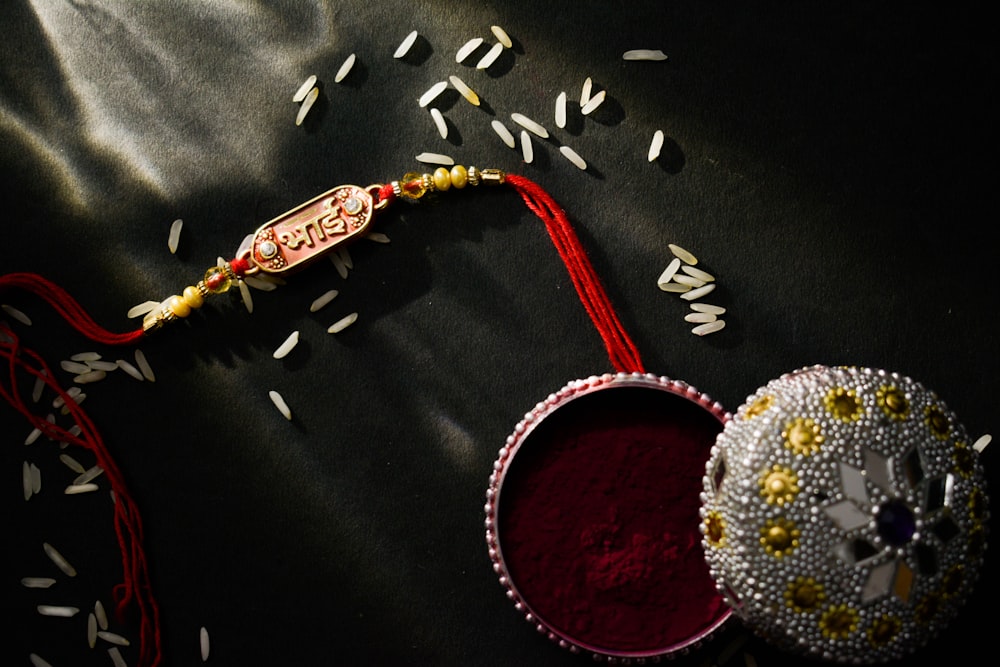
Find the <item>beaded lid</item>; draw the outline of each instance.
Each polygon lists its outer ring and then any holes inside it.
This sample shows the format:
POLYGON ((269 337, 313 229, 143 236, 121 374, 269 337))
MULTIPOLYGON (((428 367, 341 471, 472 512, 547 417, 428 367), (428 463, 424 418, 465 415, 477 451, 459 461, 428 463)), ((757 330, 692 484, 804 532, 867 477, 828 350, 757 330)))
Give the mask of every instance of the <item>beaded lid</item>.
POLYGON ((706 468, 701 510, 703 542, 712 577, 736 614, 757 634, 785 649, 836 662, 853 663, 889 661, 907 655, 936 635, 952 620, 971 591, 984 561, 989 513, 983 468, 963 426, 935 394, 907 377, 869 368, 811 366, 779 377, 751 394, 720 433, 706 468))

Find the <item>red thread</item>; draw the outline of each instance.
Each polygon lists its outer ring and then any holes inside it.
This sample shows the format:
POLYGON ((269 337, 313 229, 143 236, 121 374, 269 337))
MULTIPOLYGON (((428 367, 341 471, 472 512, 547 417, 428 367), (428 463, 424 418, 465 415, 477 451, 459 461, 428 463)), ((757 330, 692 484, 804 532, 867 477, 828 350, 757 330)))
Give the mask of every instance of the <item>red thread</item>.
POLYGON ((522 197, 529 209, 545 223, 549 234, 567 269, 580 299, 603 340, 612 364, 620 372, 645 372, 636 346, 625 330, 612 305, 565 212, 549 194, 537 184, 523 176, 508 173, 506 180, 522 197))

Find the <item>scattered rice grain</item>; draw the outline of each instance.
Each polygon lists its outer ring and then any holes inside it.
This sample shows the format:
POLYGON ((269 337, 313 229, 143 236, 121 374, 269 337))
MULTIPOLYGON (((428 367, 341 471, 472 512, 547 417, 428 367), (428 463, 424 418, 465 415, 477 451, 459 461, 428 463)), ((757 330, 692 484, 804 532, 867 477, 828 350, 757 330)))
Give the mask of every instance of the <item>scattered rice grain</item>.
POLYGON ((675 244, 668 244, 668 247, 675 256, 687 264, 691 265, 695 265, 698 263, 698 259, 691 253, 685 249, 675 244))
POLYGON ((298 343, 299 339, 299 331, 295 330, 289 335, 273 353, 273 358, 278 359, 282 359, 290 353, 298 343))
POLYGON ((343 81, 354 66, 356 59, 356 53, 351 53, 345 60, 335 75, 334 82, 339 83, 343 81))
POLYGON ((90 361, 86 364, 93 370, 99 370, 107 372, 112 372, 118 369, 117 363, 101 360, 96 361, 90 361))
POLYGON ((118 646, 130 646, 130 641, 122 635, 112 632, 104 630, 99 630, 97 633, 97 637, 118 646))
POLYGON ((685 321, 693 323, 707 323, 716 321, 718 319, 716 315, 711 313, 697 312, 692 312, 685 315, 685 321))
POLYGON ((89 371, 90 367, 83 363, 67 360, 62 360, 60 363, 60 367, 64 370, 70 373, 77 374, 85 373, 89 371))
POLYGON ((504 143, 510 148, 515 148, 516 144, 515 138, 512 134, 501 121, 495 119, 491 121, 491 126, 504 143))
POLYGON ((142 381, 145 379, 143 375, 134 365, 123 359, 119 359, 115 361, 118 367, 129 375, 137 380, 142 381))
POLYGON ((477 64, 476 68, 483 71, 493 65, 504 49, 504 45, 498 42, 492 46, 490 50, 483 56, 477 64))
POLYGON ((690 285, 685 285, 670 281, 672 282, 659 284, 660 289, 665 292, 676 293, 687 293, 692 289, 690 285))
POLYGON ((511 119, 517 124, 544 139, 548 138, 549 134, 543 126, 535 121, 520 113, 516 112, 511 114, 511 119))
POLYGON ((100 600, 95 600, 94 612, 99 628, 103 630, 107 630, 109 626, 108 618, 104 606, 100 600))
POLYGON ((498 41, 504 48, 512 48, 513 44, 511 39, 506 31, 501 27, 497 25, 491 25, 491 31, 498 41))
POLYGON ((437 130, 442 139, 446 139, 448 135, 449 129, 442 112, 437 107, 430 107, 430 113, 437 130))
POLYGON ((45 555, 68 577, 76 577, 76 568, 72 566, 66 558, 53 546, 47 542, 43 542, 42 547, 45 551, 45 555))
POLYGON ((399 59, 405 57, 416 41, 418 36, 418 30, 412 30, 403 40, 399 45, 393 55, 394 58, 399 59))
POLYGON ((86 469, 74 458, 67 454, 64 453, 59 455, 59 460, 70 469, 78 474, 84 473, 86 469))
POLYGON ((45 616, 62 617, 72 617, 79 613, 78 607, 54 605, 38 605, 37 608, 38 613, 45 616))
POLYGON ((586 104, 581 107, 581 115, 588 115, 598 108, 602 104, 606 97, 606 90, 601 90, 590 98, 586 104))
POLYGON ((282 396, 276 391, 272 390, 268 392, 268 394, 271 400, 278 409, 287 420, 292 420, 292 412, 282 396))
POLYGON ((726 313, 726 308, 719 306, 710 304, 698 303, 692 303, 690 306, 691 310, 698 312, 709 313, 720 315, 726 313))
POLYGON ((340 257, 345 266, 349 269, 353 269, 353 261, 348 248, 346 246, 342 246, 335 251, 340 257))
POLYGON ((342 331, 351 325, 358 319, 358 312, 353 312, 342 318, 331 325, 328 329, 328 333, 336 334, 342 331))
POLYGON ((99 477, 104 471, 103 467, 98 464, 96 464, 80 474, 73 480, 73 484, 78 485, 86 484, 99 477))
POLYGON ((714 321, 698 325, 691 330, 693 334, 701 336, 716 332, 724 328, 725 326, 725 320, 719 319, 714 320, 714 321))
POLYGON ((381 232, 370 232, 364 237, 367 239, 374 242, 385 244, 390 243, 391 239, 385 234, 381 232))
POLYGON ((662 50, 644 49, 635 49, 626 51, 623 54, 623 59, 627 61, 662 61, 667 59, 667 55, 662 50))
POLYGON ((35 378, 34 384, 32 392, 32 402, 37 403, 40 399, 45 387, 45 379, 41 375, 35 378))
POLYGON ((22 311, 14 307, 7 304, 2 304, 2 309, 11 317, 25 325, 30 326, 32 323, 31 319, 22 311))
POLYGON ((421 96, 418 101, 419 107, 425 107, 442 93, 448 86, 448 81, 439 81, 432 86, 425 92, 421 96))
POLYGON ((318 311, 330 303, 333 299, 337 297, 339 293, 337 290, 329 290, 316 298, 311 304, 309 310, 314 313, 318 311))
POLYGON ((247 283, 248 286, 261 291, 274 291, 279 286, 275 283, 257 276, 246 276, 242 279, 247 283))
POLYGON ((29 659, 33 666, 34 667, 52 667, 52 665, 44 659, 38 655, 34 653, 29 653, 29 659))
POLYGON ((28 461, 24 461, 22 467, 22 473, 23 495, 25 501, 29 501, 33 493, 33 487, 31 475, 30 465, 28 461))
POLYGON ((456 56, 455 58, 457 63, 461 63, 469 57, 484 41, 483 37, 476 37, 468 41, 456 52, 456 56))
POLYGON ((565 128, 567 119, 567 96, 564 90, 557 96, 554 115, 555 123, 558 128, 565 128))
POLYGON ((30 445, 34 443, 41 435, 41 431, 38 427, 34 427, 29 433, 24 442, 24 445, 30 445))
POLYGON ((70 356, 70 360, 86 363, 100 360, 103 356, 101 354, 95 351, 86 351, 84 352, 76 353, 70 356))
POLYGON ((21 583, 24 587, 29 588, 45 589, 49 588, 56 583, 56 579, 45 577, 26 577, 21 579, 21 583))
POLYGON ((674 274, 673 280, 678 283, 688 285, 692 287, 700 287, 706 284, 706 281, 700 279, 683 273, 674 274))
POLYGON ((463 81, 457 76, 452 75, 448 77, 450 82, 469 103, 475 106, 480 106, 481 102, 478 94, 474 91, 463 81))
POLYGON ((295 121, 295 126, 301 126, 308 113, 317 101, 319 94, 319 87, 313 87, 308 93, 302 103, 297 114, 295 121))
POLYGON ((587 77, 584 82, 581 89, 580 104, 581 108, 589 102, 592 90, 593 82, 591 77, 587 77))
POLYGON ((99 488, 97 484, 91 483, 84 484, 75 484, 67 486, 64 490, 65 495, 75 495, 97 491, 99 488))
POLYGON ((32 493, 35 494, 39 493, 41 489, 41 470, 32 462, 29 466, 29 470, 32 493))
POLYGON ((210 640, 208 632, 205 627, 201 627, 199 633, 199 638, 201 657, 202 661, 204 662, 208 660, 210 653, 210 640))
POLYGON ((141 349, 136 349, 134 355, 135 360, 138 368, 145 379, 151 382, 155 382, 155 376, 151 367, 144 353, 141 349))
POLYGON ((681 264, 681 259, 675 258, 669 263, 665 269, 657 279, 657 285, 664 290, 664 286, 670 284, 674 275, 676 274, 681 264))
POLYGON ((533 146, 531 137, 527 130, 522 130, 520 133, 520 140, 522 155, 524 162, 530 164, 533 160, 533 146))
POLYGON ((348 268, 344 262, 342 257, 337 253, 331 253, 329 256, 331 262, 343 280, 348 277, 348 268))
POLYGON ((992 439, 992 436, 988 434, 982 436, 973 443, 972 447, 976 452, 981 454, 990 443, 992 439))
POLYGON ((108 651, 109 656, 113 663, 114 667, 128 667, 127 663, 117 647, 111 647, 108 651))
POLYGON ((73 381, 78 384, 87 384, 99 381, 105 379, 107 375, 106 371, 102 370, 91 370, 74 376, 73 381))
POLYGON ((160 302, 151 300, 147 300, 130 308, 127 312, 127 317, 131 319, 144 316, 156 308, 160 306, 160 302))
POLYGON ((88 646, 93 649, 96 645, 97 633, 97 622, 96 617, 93 612, 88 614, 87 631, 88 646))
POLYGON ((448 156, 441 154, 429 152, 424 152, 416 155, 416 160, 420 162, 448 166, 454 165, 454 159, 448 156))
POLYGON ((714 290, 717 285, 714 283, 708 283, 703 285, 681 295, 681 298, 690 301, 696 300, 706 295, 714 290))
POLYGON ((697 278, 706 282, 711 282, 715 280, 714 275, 702 270, 689 265, 682 266, 682 271, 693 277, 697 278))
POLYGON ((664 141, 664 135, 663 131, 658 129, 654 132, 648 151, 647 158, 649 162, 653 162, 659 158, 664 141))
POLYGON ((238 280, 237 283, 242 301, 248 313, 252 313, 254 307, 252 295, 249 288, 244 280, 238 280))
POLYGON ((587 170, 587 163, 578 153, 568 146, 563 145, 559 147, 560 152, 571 162, 581 170, 587 170))
POLYGON ((169 229, 168 240, 168 248, 171 254, 175 254, 178 248, 183 225, 183 220, 181 219, 174 220, 169 229))
POLYGON ((292 101, 296 103, 300 103, 305 99, 307 95, 315 85, 318 77, 314 74, 308 77, 293 96, 292 101))

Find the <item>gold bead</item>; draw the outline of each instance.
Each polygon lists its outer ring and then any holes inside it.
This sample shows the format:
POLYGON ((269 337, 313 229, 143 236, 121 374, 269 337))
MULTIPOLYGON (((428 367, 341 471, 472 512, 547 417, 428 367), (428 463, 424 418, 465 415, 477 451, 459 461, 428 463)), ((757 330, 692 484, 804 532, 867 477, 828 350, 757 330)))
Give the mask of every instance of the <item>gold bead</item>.
POLYGON ((448 190, 452 186, 450 171, 444 167, 438 167, 433 174, 433 182, 437 190, 442 191, 448 190))
POLYGON ((191 308, 180 296, 174 295, 167 300, 167 307, 171 313, 180 318, 187 317, 191 312, 191 308))
POLYGON ((182 296, 184 301, 190 308, 195 309, 199 308, 204 304, 204 299, 198 288, 194 286, 189 286, 184 289, 182 296))
POLYGON ((401 189, 402 195, 408 197, 416 199, 422 197, 426 191, 422 175, 414 172, 410 172, 405 174, 401 182, 401 189))
POLYGON ((208 291, 214 294, 224 293, 229 290, 232 284, 232 280, 228 276, 223 267, 217 266, 207 270, 204 276, 203 281, 208 291))
POLYGON ((458 189, 464 188, 468 181, 468 173, 465 167, 461 165, 454 165, 450 172, 451 182, 454 187, 458 189))

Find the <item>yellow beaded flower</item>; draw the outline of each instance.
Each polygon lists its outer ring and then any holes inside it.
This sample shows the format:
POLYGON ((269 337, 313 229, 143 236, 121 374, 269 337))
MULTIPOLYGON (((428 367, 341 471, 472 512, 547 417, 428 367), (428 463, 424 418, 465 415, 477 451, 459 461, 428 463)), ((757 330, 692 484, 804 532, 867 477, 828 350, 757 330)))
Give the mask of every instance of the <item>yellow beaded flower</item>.
POLYGON ((845 604, 841 604, 832 607, 825 612, 819 622, 823 636, 832 639, 844 639, 857 630, 860 616, 858 611, 845 604))
POLYGON ((972 449, 965 442, 959 442, 955 444, 954 456, 955 468, 962 477, 968 478, 972 476, 975 472, 976 455, 972 449))
POLYGON ((780 558, 789 554, 800 545, 801 532, 792 521, 782 518, 768 519, 760 530, 760 542, 766 553, 777 558, 780 558))
POLYGON ((813 578, 799 576, 789 583, 784 595, 787 606, 791 608, 797 613, 804 613, 813 611, 826 600, 826 596, 823 586, 813 578))
POLYGON ((705 534, 710 544, 717 547, 723 544, 725 537, 725 521, 720 513, 716 511, 711 511, 704 520, 705 530, 705 534))
POLYGON ((936 406, 928 406, 925 411, 924 419, 932 434, 940 440, 946 440, 950 432, 950 422, 945 414, 936 406))
POLYGON ((766 395, 758 398, 747 408, 744 414, 744 419, 750 419, 764 413, 768 409, 770 408, 774 401, 774 395, 766 395))
POLYGON ((836 418, 846 422, 855 421, 859 419, 863 413, 863 407, 854 390, 847 389, 843 387, 836 387, 828 392, 824 400, 824 404, 829 413, 836 418))
POLYGON ((759 478, 761 493, 769 504, 783 505, 792 502, 800 490, 797 477, 792 469, 775 464, 759 478))
POLYGON ((904 420, 909 414, 909 402, 904 392, 896 386, 881 386, 876 393, 876 400, 877 404, 883 411, 888 416, 892 419, 898 421, 904 420))
POLYGON ((893 615, 886 615, 875 619, 867 631, 868 640, 872 646, 877 647, 884 646, 890 643, 898 636, 902 629, 902 623, 900 619, 893 615))
POLYGON ((810 455, 817 452, 824 441, 824 437, 820 432, 820 426, 812 418, 797 418, 793 421, 788 423, 781 435, 785 442, 786 447, 798 455, 810 455))

